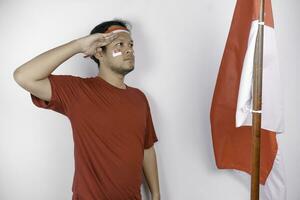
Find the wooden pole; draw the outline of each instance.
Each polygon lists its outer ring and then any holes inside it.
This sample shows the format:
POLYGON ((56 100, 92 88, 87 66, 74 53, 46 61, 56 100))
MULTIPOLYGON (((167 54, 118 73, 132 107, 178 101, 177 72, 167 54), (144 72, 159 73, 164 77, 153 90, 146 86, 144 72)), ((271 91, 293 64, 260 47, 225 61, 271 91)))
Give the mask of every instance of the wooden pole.
POLYGON ((259 200, 259 191, 260 169, 260 151, 261 129, 261 121, 262 87, 262 83, 263 61, 263 48, 264 26, 264 10, 265 0, 260 0, 259 26, 258 30, 258 34, 256 40, 255 50, 254 57, 253 82, 253 91, 252 126, 252 164, 251 187, 251 200, 259 200))

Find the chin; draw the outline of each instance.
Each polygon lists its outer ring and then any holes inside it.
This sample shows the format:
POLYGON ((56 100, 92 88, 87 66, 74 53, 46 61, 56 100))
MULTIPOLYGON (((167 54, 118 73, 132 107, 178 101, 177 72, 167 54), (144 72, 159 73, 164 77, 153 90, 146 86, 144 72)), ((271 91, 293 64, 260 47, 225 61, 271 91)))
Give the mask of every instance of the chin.
POLYGON ((134 65, 126 65, 128 66, 124 66, 123 69, 126 69, 131 70, 129 69, 134 69, 134 65))
POLYGON ((128 68, 133 69, 135 68, 135 66, 131 66, 128 68))
POLYGON ((131 66, 126 69, 127 73, 128 73, 134 70, 134 66, 131 66))
POLYGON ((120 70, 118 70, 119 73, 123 75, 125 75, 129 73, 134 70, 134 66, 128 66, 124 67, 120 70))

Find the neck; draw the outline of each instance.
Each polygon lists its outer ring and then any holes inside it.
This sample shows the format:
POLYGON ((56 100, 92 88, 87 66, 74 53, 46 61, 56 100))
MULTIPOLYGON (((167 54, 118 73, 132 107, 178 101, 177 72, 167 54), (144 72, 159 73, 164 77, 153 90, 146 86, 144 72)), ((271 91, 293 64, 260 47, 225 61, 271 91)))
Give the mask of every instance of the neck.
POLYGON ((101 66, 99 71, 98 76, 105 80, 107 82, 114 86, 122 89, 126 89, 126 85, 124 83, 124 75, 120 74, 118 74, 112 71, 105 67, 101 66))

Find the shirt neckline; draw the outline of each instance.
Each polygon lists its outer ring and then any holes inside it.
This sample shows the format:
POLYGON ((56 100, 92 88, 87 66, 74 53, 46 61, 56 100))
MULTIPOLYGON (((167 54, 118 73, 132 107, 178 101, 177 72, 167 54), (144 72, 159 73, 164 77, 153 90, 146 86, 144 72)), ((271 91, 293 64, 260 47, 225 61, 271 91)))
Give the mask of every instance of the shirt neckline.
POLYGON ((128 91, 129 90, 129 86, 128 85, 124 83, 126 87, 126 89, 123 89, 115 86, 111 84, 105 80, 101 77, 99 76, 95 76, 94 79, 99 80, 101 81, 99 82, 102 82, 105 87, 110 88, 117 91, 124 92, 128 91))

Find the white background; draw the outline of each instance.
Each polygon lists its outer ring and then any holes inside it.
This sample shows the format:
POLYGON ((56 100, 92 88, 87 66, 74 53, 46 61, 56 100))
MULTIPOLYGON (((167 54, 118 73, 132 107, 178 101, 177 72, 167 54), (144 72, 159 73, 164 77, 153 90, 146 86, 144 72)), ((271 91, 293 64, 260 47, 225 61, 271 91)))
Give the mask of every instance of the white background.
MULTIPOLYGON (((158 160, 162 200, 236 200, 249 199, 249 189, 246 183, 230 170, 216 170, 212 146, 209 118, 210 105, 216 78, 235 6, 235 1, 189 0, 158 0, 70 1, 26 1, 0 0, 0 62, 1 66, 0 81, 1 92, 0 105, 0 200, 64 200, 71 199, 71 187, 74 170, 72 133, 69 121, 65 116, 50 110, 39 109, 32 104, 29 93, 22 89, 13 79, 13 71, 19 66, 35 56, 47 50, 88 34, 93 27, 103 21, 117 17, 121 17, 131 21, 133 25, 133 37, 135 41, 136 61, 136 69, 126 77, 126 83, 142 89, 149 99, 154 122, 159 141, 156 145, 158 160)), ((299 95, 299 59, 300 45, 299 10, 300 2, 296 0, 273 0, 273 7, 284 89, 286 132, 278 138, 285 161, 288 189, 288 200, 299 200, 300 170, 300 151, 299 95)), ((83 58, 83 54, 77 54, 55 70, 53 74, 71 74, 85 77, 97 74, 97 66, 92 60, 83 58)), ((142 187, 144 195, 145 187, 142 187)))

